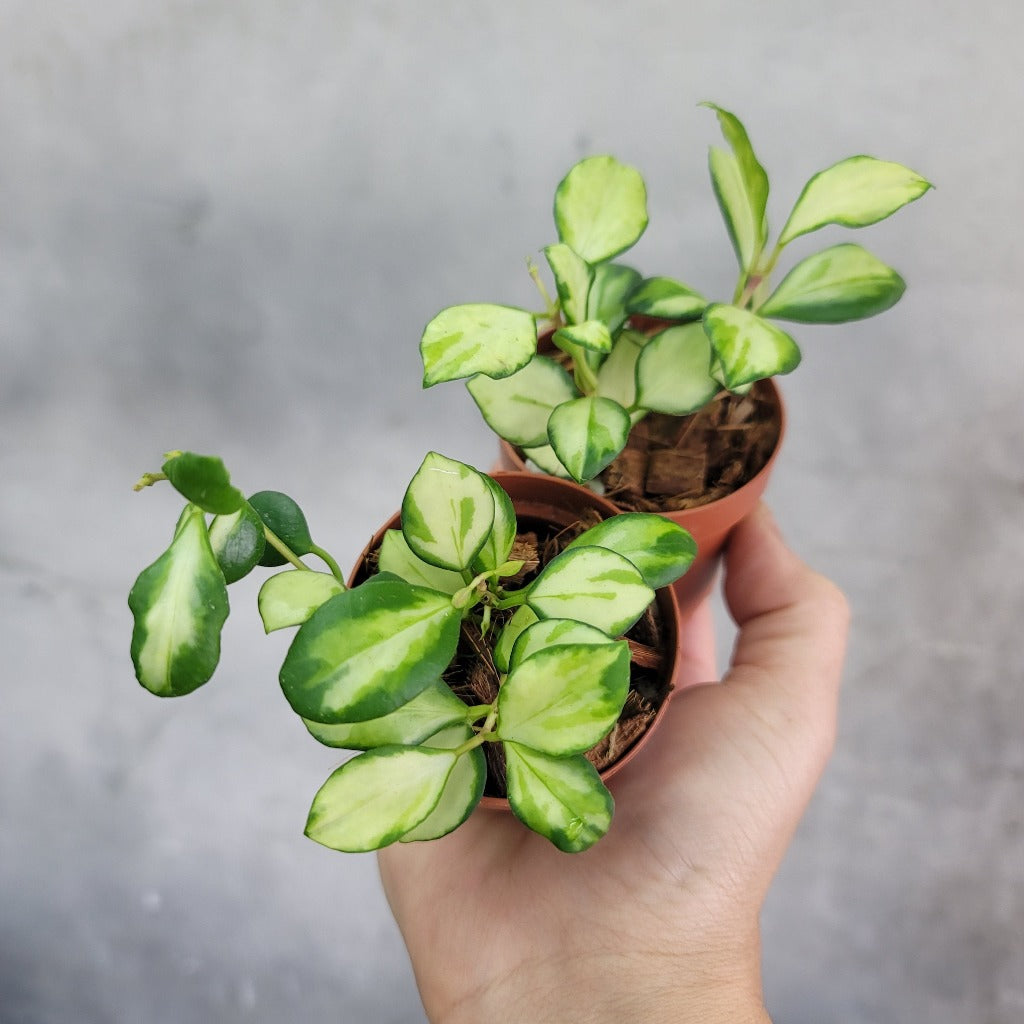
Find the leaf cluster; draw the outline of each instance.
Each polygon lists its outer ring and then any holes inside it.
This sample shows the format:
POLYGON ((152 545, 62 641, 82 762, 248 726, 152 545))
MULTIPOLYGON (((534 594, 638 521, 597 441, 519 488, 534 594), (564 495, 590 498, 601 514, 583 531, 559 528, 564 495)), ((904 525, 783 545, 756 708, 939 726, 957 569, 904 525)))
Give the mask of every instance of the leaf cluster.
POLYGON ((932 186, 908 167, 867 156, 852 156, 814 175, 800 193, 774 245, 770 247, 767 211, 769 180, 738 117, 716 105, 704 104, 715 112, 728 148, 710 147, 710 178, 740 269, 731 302, 710 301, 689 285, 668 276, 646 277, 615 259, 638 241, 648 224, 645 183, 638 171, 607 155, 577 162, 555 190, 554 215, 559 241, 543 250, 556 286, 552 299, 530 266, 547 305, 540 313, 486 302, 447 307, 425 326, 420 345, 425 386, 462 378, 489 426, 545 472, 585 482, 597 476, 624 449, 631 429, 651 411, 680 417, 696 412, 724 390, 741 394, 759 380, 793 371, 802 357, 795 339, 773 321, 832 324, 870 317, 895 305, 906 287, 900 275, 859 245, 842 242, 799 261, 773 290, 770 281, 784 249, 794 240, 832 223, 856 229, 881 221, 924 194, 932 186), (553 357, 538 351, 538 336, 548 336, 557 351, 553 357))
POLYGON ((216 457, 174 452, 140 487, 166 479, 187 501, 167 550, 139 576, 128 599, 134 618, 132 656, 141 685, 160 696, 186 695, 210 679, 219 659, 221 630, 228 613, 227 588, 259 565, 291 564, 262 583, 257 603, 266 631, 298 627, 278 675, 285 696, 312 736, 327 745, 362 751, 330 775, 313 800, 305 832, 334 850, 365 851, 395 842, 438 838, 462 824, 482 797, 486 776, 483 744, 501 743, 507 765, 507 797, 517 817, 565 851, 584 850, 604 834, 610 824, 613 800, 585 755, 616 723, 630 687, 630 653, 623 636, 653 600, 655 591, 680 577, 696 554, 690 534, 663 517, 639 513, 615 517, 583 533, 525 584, 510 585, 521 576, 522 562, 511 558, 518 527, 512 502, 497 482, 466 465, 431 451, 413 478, 402 502, 401 529, 386 532, 378 552, 378 571, 358 585, 346 588, 333 557, 313 542, 301 508, 280 492, 262 492, 245 499, 216 457), (469 707, 444 681, 468 621, 491 641, 500 686, 493 702, 469 707), (301 559, 311 553, 323 559, 331 572, 312 571, 301 559))

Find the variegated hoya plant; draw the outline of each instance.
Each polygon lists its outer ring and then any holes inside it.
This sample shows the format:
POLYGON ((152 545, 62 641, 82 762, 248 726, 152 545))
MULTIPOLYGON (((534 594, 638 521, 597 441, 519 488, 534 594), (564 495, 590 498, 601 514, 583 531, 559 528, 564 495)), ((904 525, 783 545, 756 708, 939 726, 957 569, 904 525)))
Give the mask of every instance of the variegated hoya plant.
POLYGON ((475 303, 445 308, 427 324, 420 343, 425 387, 463 377, 487 424, 544 472, 585 482, 597 476, 625 448, 631 428, 651 411, 680 417, 698 411, 723 390, 741 393, 759 380, 793 371, 802 356, 795 340, 772 320, 832 324, 870 317, 893 306, 906 288, 900 275, 859 245, 843 242, 803 258, 772 290, 770 281, 785 248, 794 240, 833 223, 854 229, 881 221, 925 193, 932 186, 909 168, 868 156, 849 157, 815 175, 806 183, 774 245, 770 247, 767 218, 768 178, 739 119, 719 106, 705 104, 716 113, 729 149, 710 148, 711 181, 739 264, 739 278, 730 302, 711 302, 690 286, 668 277, 644 277, 615 259, 634 245, 648 224, 645 183, 638 171, 604 155, 577 162, 555 190, 554 215, 559 241, 544 250, 557 291, 551 299, 532 264, 530 270, 546 303, 539 313, 502 305, 475 303), (538 332, 545 332, 572 364, 537 353, 538 332), (630 318, 639 314, 664 323, 656 334, 633 329, 630 318))
POLYGON ((508 803, 522 821, 567 853, 586 849, 607 831, 612 817, 612 798, 584 754, 610 731, 622 711, 630 683, 630 651, 622 636, 646 610, 657 590, 683 575, 696 551, 689 533, 660 516, 636 513, 615 517, 585 531, 523 586, 510 586, 524 564, 510 559, 518 528, 510 497, 488 476, 434 452, 427 455, 404 495, 400 530, 388 530, 379 549, 378 572, 348 589, 335 560, 312 539, 303 513, 291 498, 269 490, 244 498, 217 457, 172 451, 159 472, 144 475, 137 489, 167 479, 186 501, 167 551, 140 574, 128 598, 134 620, 131 653, 140 684, 159 696, 186 695, 209 680, 219 660, 221 630, 229 611, 227 588, 259 565, 289 566, 263 582, 257 601, 266 631, 298 627, 279 673, 284 695, 314 738, 331 746, 363 751, 333 772, 316 795, 307 820, 306 835, 335 850, 358 851, 443 836, 462 823, 482 798, 486 772, 483 744, 501 743, 506 758, 508 803), (493 703, 470 706, 454 694, 444 680, 467 618, 489 637, 501 685, 493 703), (330 571, 314 571, 302 559, 311 554, 321 559, 330 571))

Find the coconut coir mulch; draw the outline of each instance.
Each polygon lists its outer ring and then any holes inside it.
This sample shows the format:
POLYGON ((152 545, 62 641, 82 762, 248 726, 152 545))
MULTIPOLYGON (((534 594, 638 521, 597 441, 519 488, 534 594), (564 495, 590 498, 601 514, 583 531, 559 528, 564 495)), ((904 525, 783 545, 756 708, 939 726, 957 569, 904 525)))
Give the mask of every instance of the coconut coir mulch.
POLYGON ((779 440, 778 406, 772 388, 760 381, 744 397, 725 393, 696 413, 682 418, 652 413, 633 428, 626 448, 600 476, 606 495, 626 510, 663 512, 697 507, 725 497, 754 477, 766 464, 779 440))

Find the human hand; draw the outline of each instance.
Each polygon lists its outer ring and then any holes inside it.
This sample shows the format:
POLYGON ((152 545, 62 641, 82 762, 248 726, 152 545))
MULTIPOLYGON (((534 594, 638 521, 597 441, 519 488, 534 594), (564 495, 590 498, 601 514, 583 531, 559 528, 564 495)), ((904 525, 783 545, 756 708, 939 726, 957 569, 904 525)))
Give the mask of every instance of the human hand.
POLYGON ((761 993, 759 915, 766 892, 832 750, 848 615, 845 599, 833 584, 810 570, 787 548, 763 506, 733 532, 725 558, 725 599, 739 630, 731 665, 720 684, 698 685, 716 679, 711 611, 706 603, 687 623, 681 645, 685 663, 684 685, 643 753, 609 782, 617 805, 611 830, 593 849, 566 856, 506 813, 482 810, 442 841, 389 847, 378 854, 384 888, 407 945, 427 1014, 434 1024, 528 1024, 638 1021, 712 1024, 768 1021, 761 993))

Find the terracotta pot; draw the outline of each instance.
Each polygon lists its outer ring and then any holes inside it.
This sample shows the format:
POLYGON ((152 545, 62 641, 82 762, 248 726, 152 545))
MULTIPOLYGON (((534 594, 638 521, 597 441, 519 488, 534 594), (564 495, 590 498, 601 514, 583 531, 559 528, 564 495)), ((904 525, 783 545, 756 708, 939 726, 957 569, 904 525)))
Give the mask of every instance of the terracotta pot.
MULTIPOLYGON (((578 522, 583 512, 596 511, 603 519, 615 515, 619 510, 611 501, 574 483, 539 473, 496 471, 490 474, 504 489, 512 500, 518 519, 534 519, 566 527, 578 522)), ((669 682, 669 692, 645 731, 623 756, 600 773, 602 780, 608 780, 636 757, 666 713, 672 694, 682 686, 682 667, 679 651, 680 608, 673 587, 664 587, 656 592, 656 600, 660 615, 667 665, 665 673, 669 682)), ((374 535, 360 556, 348 578, 348 587, 353 587, 366 578, 366 557, 379 546, 387 530, 401 528, 401 515, 397 511, 374 535)), ((504 798, 484 796, 479 806, 491 809, 509 810, 508 801, 504 798)))
MULTIPOLYGON (((697 543, 698 553, 694 563, 684 576, 672 586, 684 618, 709 595, 713 586, 725 542, 733 528, 753 510, 762 497, 783 442, 786 425, 785 407, 781 394, 773 379, 768 382, 778 410, 779 428, 778 440, 765 465, 751 480, 727 496, 702 506, 661 513, 689 531, 697 543)), ((498 470, 524 471, 527 467, 516 449, 505 441, 499 440, 498 470)))

